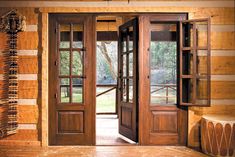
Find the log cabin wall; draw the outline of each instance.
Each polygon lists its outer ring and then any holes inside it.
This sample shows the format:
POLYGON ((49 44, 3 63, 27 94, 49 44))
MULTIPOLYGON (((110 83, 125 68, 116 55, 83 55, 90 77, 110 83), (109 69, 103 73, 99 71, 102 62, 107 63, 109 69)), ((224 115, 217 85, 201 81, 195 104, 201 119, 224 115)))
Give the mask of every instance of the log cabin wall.
MULTIPOLYGON (((80 1, 61 1, 47 2, 43 3, 39 1, 32 1, 24 2, 0 1, 0 15, 2 15, 11 9, 16 8, 22 15, 26 16, 27 28, 25 32, 20 33, 18 42, 19 56, 19 109, 18 114, 19 128, 18 133, 0 140, 0 145, 44 145, 48 145, 47 138, 47 107, 47 91, 41 91, 48 88, 41 82, 47 80, 47 71, 41 70, 47 68, 47 61, 41 61, 47 57, 43 52, 48 50, 43 48, 41 44, 47 45, 47 28, 48 18, 47 13, 54 12, 74 13, 89 12, 99 13, 120 12, 168 12, 181 12, 188 13, 189 19, 211 17, 212 26, 211 41, 212 54, 211 79, 212 77, 211 90, 212 102, 211 107, 189 107, 188 118, 188 146, 196 148, 199 148, 200 144, 199 123, 202 115, 210 113, 223 114, 235 114, 235 32, 234 28, 235 20, 235 12, 233 0, 224 1, 214 0, 209 1, 199 0, 195 1, 189 0, 178 1, 174 0, 169 0, 165 2, 159 1, 148 3, 146 0, 142 1, 132 0, 129 4, 125 1, 118 2, 116 1, 104 2, 97 0, 97 3, 80 1), (139 3, 137 6, 135 2, 139 3), (45 93, 45 95, 40 94, 45 93)), ((0 32, 0 51, 3 51, 6 43, 6 35, 0 32)), ((2 87, 2 76, 3 70, 0 68, 0 97, 3 91, 2 87)), ((0 67, 4 65, 0 54, 0 67)))

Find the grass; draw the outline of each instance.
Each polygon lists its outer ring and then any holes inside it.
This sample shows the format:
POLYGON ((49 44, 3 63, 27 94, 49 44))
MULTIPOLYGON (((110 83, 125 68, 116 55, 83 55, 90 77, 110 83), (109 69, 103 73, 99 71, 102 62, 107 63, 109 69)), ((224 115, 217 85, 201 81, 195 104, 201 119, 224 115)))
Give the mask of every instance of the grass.
MULTIPOLYGON (((99 113, 111 113, 115 112, 116 108, 115 102, 116 104, 115 97, 116 99, 116 94, 115 90, 113 90, 109 92, 96 98, 96 112, 99 113)), ((82 102, 82 93, 81 89, 75 89, 73 95, 73 102, 82 102)), ((61 92, 61 102, 65 103, 69 102, 69 97, 65 95, 67 94, 65 92, 61 92)), ((97 93, 100 93, 108 89, 103 87, 101 88, 97 88, 97 93)))

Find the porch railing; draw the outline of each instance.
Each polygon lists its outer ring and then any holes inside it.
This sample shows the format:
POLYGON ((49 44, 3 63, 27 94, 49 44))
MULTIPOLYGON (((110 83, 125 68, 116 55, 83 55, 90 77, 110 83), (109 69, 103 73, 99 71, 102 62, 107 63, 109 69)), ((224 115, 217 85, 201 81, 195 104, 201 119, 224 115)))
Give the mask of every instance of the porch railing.
POLYGON ((156 96, 154 97, 162 98, 166 98, 166 105, 169 101, 169 98, 173 97, 172 98, 176 96, 169 96, 169 89, 171 89, 175 91, 177 90, 177 88, 176 84, 153 84, 155 85, 150 85, 155 87, 158 89, 152 90, 151 89, 151 94, 154 93, 158 92, 165 89, 166 90, 165 97, 164 95, 162 96, 156 96))

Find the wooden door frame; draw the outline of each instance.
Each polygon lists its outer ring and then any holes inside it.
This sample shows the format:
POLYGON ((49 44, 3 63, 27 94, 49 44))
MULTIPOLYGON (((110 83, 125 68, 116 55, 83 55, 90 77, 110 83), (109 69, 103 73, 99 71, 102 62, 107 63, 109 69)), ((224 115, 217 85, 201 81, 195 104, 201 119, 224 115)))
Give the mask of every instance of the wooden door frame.
MULTIPOLYGON (((88 8, 89 9, 82 10, 58 8, 59 9, 49 8, 44 8, 42 7, 37 10, 39 14, 38 13, 39 24, 38 22, 39 45, 38 52, 39 50, 38 59, 40 64, 39 65, 39 73, 38 71, 39 84, 38 101, 37 99, 39 106, 40 109, 39 114, 39 122, 38 126, 39 130, 39 137, 38 137, 41 142, 41 146, 48 146, 49 144, 49 138, 48 134, 49 130, 48 126, 49 122, 48 116, 49 90, 49 83, 48 79, 49 69, 49 28, 49 14, 52 13, 68 13, 84 14, 84 13, 88 14, 92 14, 97 16, 100 15, 157 15, 155 14, 163 15, 184 14, 188 15, 188 13, 183 13, 177 12, 179 13, 155 12, 144 12, 138 11, 138 13, 134 14, 130 12, 123 12, 119 13, 110 11, 108 11, 104 13, 102 10, 97 12, 94 12, 88 8)), ((141 144, 142 138, 141 140, 141 136, 144 132, 145 131, 139 129, 139 141, 141 144)), ((138 62, 139 67, 143 67, 145 64, 143 61, 139 60, 139 64, 138 62)), ((139 90, 140 94, 142 92, 140 90, 144 88, 144 84, 139 84, 139 90)), ((142 50, 139 50, 139 58, 144 55, 142 50)), ((144 119, 139 119, 139 126, 144 123, 144 119)), ((139 71, 139 77, 143 77, 144 74, 143 71, 139 71)), ((139 105, 142 101, 143 103, 143 98, 139 98, 139 105)), ((141 110, 142 106, 140 105, 138 110, 141 110)), ((143 34, 140 34, 140 38, 143 37, 143 34)), ((139 116, 144 113, 139 112, 139 116)), ((145 26, 143 25, 138 25, 143 27, 145 26)), ((145 45, 141 45, 142 48, 145 45)))

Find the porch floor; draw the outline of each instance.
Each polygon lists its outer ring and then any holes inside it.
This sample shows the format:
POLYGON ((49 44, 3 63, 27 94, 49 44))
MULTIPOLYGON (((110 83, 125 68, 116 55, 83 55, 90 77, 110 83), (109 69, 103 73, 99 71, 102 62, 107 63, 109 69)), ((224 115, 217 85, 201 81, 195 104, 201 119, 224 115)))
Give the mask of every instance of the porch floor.
POLYGON ((121 136, 118 132, 118 120, 117 116, 113 115, 97 115, 96 118, 96 145, 128 145, 132 143, 134 143, 121 136))
POLYGON ((57 157, 69 156, 84 157, 161 157, 159 156, 168 157, 205 157, 207 156, 203 154, 195 151, 186 147, 178 146, 64 146, 42 147, 18 147, 0 146, 0 156, 3 157, 42 157, 47 156, 52 157, 56 156, 57 157))

